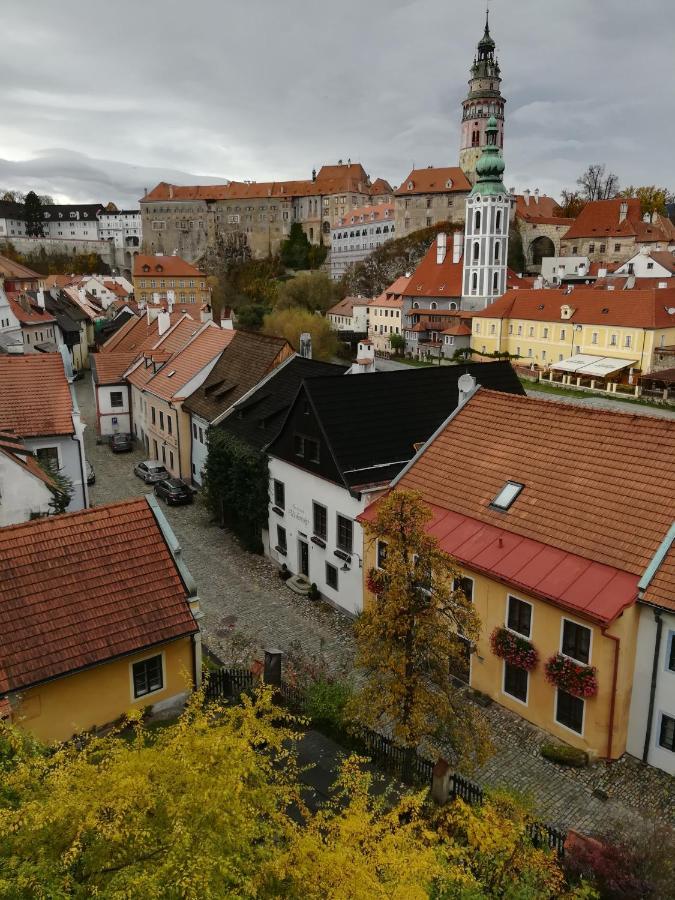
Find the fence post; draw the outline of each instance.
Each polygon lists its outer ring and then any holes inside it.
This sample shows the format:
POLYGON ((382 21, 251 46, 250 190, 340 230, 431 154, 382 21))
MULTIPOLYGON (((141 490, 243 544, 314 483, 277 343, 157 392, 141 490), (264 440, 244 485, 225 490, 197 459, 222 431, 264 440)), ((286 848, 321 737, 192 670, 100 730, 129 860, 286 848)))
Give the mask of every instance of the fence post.
POLYGON ((449 763, 445 760, 440 758, 433 767, 431 793, 432 799, 439 805, 443 805, 448 802, 450 790, 450 781, 451 773, 449 763))
POLYGON ((275 649, 265 650, 263 677, 264 682, 275 687, 280 687, 282 679, 282 651, 275 649))

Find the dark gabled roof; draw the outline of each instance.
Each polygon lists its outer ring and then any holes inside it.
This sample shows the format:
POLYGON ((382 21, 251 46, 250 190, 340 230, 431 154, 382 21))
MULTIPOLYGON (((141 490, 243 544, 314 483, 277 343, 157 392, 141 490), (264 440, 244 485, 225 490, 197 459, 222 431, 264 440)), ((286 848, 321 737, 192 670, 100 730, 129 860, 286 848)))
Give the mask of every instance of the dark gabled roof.
POLYGON ((249 391, 270 372, 274 365, 293 352, 285 338, 269 336, 257 333, 237 331, 218 361, 202 385, 184 401, 183 408, 189 412, 211 422, 228 409, 249 391))
MULTIPOLYGON (((458 406, 458 378, 467 372, 473 375, 480 385, 500 392, 521 395, 525 392, 509 362, 491 362, 350 376, 337 382, 330 378, 314 378, 305 382, 303 386, 346 487, 351 489, 389 482, 416 453, 415 447, 426 441, 458 406)), ((461 471, 462 460, 456 460, 461 471)))
POLYGON ((0 200, 0 219, 5 219, 24 220, 24 204, 11 201, 0 200))
POLYGON ((279 366, 259 388, 235 406, 232 411, 217 427, 237 437, 256 449, 261 449, 276 437, 303 381, 317 377, 324 377, 342 375, 346 372, 346 367, 296 356, 279 366))

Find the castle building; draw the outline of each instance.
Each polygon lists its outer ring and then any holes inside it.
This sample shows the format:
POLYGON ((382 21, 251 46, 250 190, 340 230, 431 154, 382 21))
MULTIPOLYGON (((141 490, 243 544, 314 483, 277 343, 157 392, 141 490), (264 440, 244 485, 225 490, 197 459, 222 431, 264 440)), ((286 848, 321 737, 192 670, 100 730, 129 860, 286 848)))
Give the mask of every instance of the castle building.
POLYGON ((504 109, 506 101, 501 94, 501 84, 500 67, 495 55, 495 43, 490 34, 488 13, 486 17, 485 32, 478 45, 471 71, 468 94, 463 103, 461 138, 459 165, 472 185, 476 180, 476 167, 483 150, 487 145, 487 124, 493 116, 497 123, 497 138, 496 145, 501 155, 503 147, 504 131, 504 109))
POLYGON ((466 202, 465 243, 463 278, 463 309, 472 310, 483 309, 506 292, 509 224, 512 198, 503 183, 504 164, 499 144, 501 133, 497 119, 493 115, 488 121, 485 130, 485 144, 475 168, 476 182, 466 202))

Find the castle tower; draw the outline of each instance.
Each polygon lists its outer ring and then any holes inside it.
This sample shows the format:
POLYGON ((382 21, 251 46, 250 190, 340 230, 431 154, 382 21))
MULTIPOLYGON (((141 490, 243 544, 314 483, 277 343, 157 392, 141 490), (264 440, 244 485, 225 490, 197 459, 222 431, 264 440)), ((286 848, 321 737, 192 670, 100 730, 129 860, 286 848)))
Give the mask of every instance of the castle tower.
POLYGON ((467 98, 463 102, 463 108, 459 165, 471 183, 475 182, 477 163, 487 142, 486 126, 489 118, 494 117, 498 124, 498 137, 497 146, 501 154, 503 148, 505 99, 501 96, 501 85, 500 68, 495 55, 495 43, 489 32, 489 11, 486 15, 485 33, 478 45, 472 68, 467 98))
POLYGON ((503 183, 505 164, 499 147, 500 127, 496 117, 489 117, 485 130, 486 144, 475 167, 476 182, 466 201, 466 213, 463 276, 463 293, 462 308, 470 310, 483 309, 506 291, 508 244, 511 198, 503 183))

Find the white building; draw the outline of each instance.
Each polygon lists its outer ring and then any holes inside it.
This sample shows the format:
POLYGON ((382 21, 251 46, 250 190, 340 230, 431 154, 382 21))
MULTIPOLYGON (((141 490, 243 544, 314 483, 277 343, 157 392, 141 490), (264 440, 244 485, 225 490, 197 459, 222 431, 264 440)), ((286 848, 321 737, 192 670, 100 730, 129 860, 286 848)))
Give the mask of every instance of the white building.
POLYGON ((350 266, 362 261, 378 247, 396 236, 394 220, 395 216, 393 203, 378 203, 376 204, 353 209, 339 219, 338 225, 331 229, 331 277, 335 280, 339 280, 350 266))
POLYGON ((333 330, 350 332, 367 335, 369 321, 368 317, 369 300, 359 296, 357 297, 347 297, 337 303, 327 311, 326 316, 333 330))
POLYGON ((486 127, 487 143, 476 166, 477 180, 466 202, 466 210, 462 308, 468 310, 483 309, 506 292, 507 275, 509 222, 512 199, 503 184, 502 178, 505 166, 497 142, 499 131, 497 120, 491 116, 486 127))
POLYGON ((0 200, 0 240, 11 239, 13 237, 18 237, 25 236, 25 224, 23 220, 23 204, 7 201, 0 200))
POLYGON ((613 275, 633 275, 636 279, 649 278, 668 279, 675 275, 675 251, 667 250, 652 250, 647 247, 642 247, 637 253, 613 271, 613 275))
POLYGON ((46 205, 42 207, 42 224, 45 237, 56 239, 75 240, 99 240, 99 228, 98 217, 102 209, 101 204, 88 204, 84 205, 46 205))
POLYGON ((671 573, 675 571, 675 522, 670 530, 639 584, 641 601, 638 605, 640 614, 627 741, 628 753, 675 776, 675 598, 671 573))
POLYGON ((140 247, 142 240, 142 229, 140 209, 134 210, 116 210, 103 209, 100 213, 98 219, 100 240, 112 240, 116 249, 126 249, 140 247))
POLYGON ((22 442, 16 435, 0 431, 0 527, 27 521, 35 517, 49 514, 53 493, 50 487, 51 482, 48 476, 22 442))

